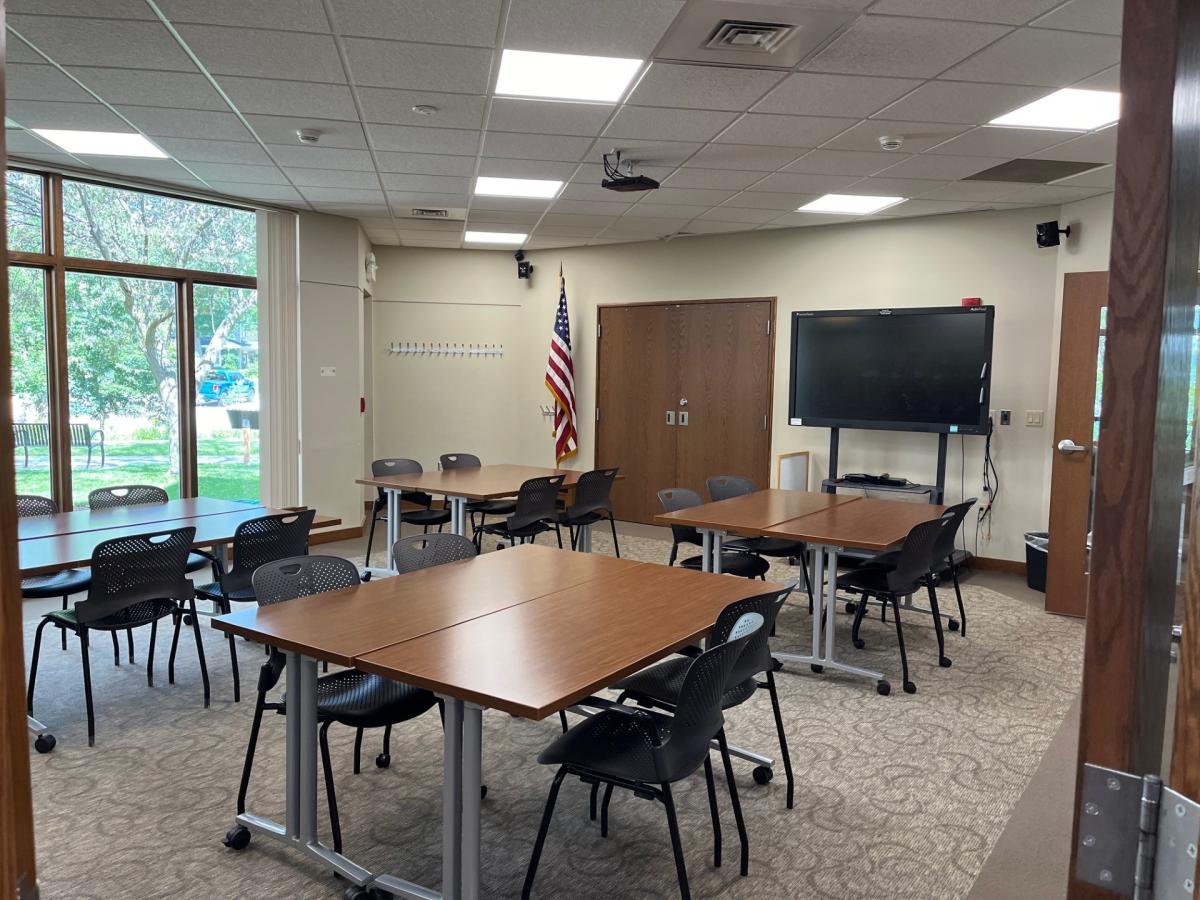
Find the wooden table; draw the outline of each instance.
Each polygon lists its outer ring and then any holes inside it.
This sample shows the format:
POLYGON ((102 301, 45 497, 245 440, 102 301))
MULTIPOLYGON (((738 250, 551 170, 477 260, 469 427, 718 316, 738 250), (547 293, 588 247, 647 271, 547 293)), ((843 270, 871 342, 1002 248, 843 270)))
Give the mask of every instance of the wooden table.
POLYGON ((813 565, 814 603, 812 655, 776 653, 775 657, 783 661, 810 665, 813 671, 819 673, 828 668, 875 680, 880 693, 890 693, 890 686, 882 674, 840 661, 835 656, 836 594, 839 550, 846 548, 883 550, 903 540, 915 525, 937 518, 946 510, 941 505, 872 499, 866 498, 777 524, 764 530, 763 535, 805 542, 815 551, 813 565), (821 589, 827 572, 829 581, 821 589))
POLYGON ((395 896, 428 900, 477 900, 480 896, 480 802, 483 708, 493 708, 536 719, 566 708, 590 693, 706 634, 722 609, 733 601, 780 588, 774 585, 544 547, 526 545, 464 561, 365 584, 352 589, 214 619, 215 627, 287 650, 288 710, 286 824, 280 824, 247 812, 237 820, 255 832, 277 838, 358 885, 380 888, 395 896), (440 893, 393 875, 377 875, 320 843, 317 834, 317 662, 324 658, 432 689, 445 701, 443 812, 443 880, 440 893), (379 619, 378 610, 404 604, 405 615, 379 619))
POLYGON ((263 510, 262 504, 201 497, 170 500, 165 503, 142 504, 98 510, 81 509, 49 515, 21 517, 17 520, 19 540, 23 540, 101 530, 131 525, 144 525, 254 509, 263 510))
POLYGON ((824 493, 770 489, 667 513, 658 514, 655 518, 656 525, 685 525, 697 528, 702 536, 702 571, 721 573, 722 540, 730 532, 744 536, 758 537, 767 534, 768 529, 781 523, 859 501, 857 497, 824 493))
MULTIPOLYGON (((400 492, 416 491, 447 497, 451 507, 451 532, 468 537, 466 507, 468 501, 494 500, 514 496, 526 480, 541 477, 564 475, 563 490, 569 490, 575 486, 584 471, 501 464, 476 467, 384 476, 373 476, 356 480, 357 484, 376 487, 385 491, 387 498, 388 545, 387 549, 388 567, 393 569, 392 548, 400 535, 400 492)), ((580 532, 579 547, 583 552, 591 552, 591 526, 585 526, 580 532)))

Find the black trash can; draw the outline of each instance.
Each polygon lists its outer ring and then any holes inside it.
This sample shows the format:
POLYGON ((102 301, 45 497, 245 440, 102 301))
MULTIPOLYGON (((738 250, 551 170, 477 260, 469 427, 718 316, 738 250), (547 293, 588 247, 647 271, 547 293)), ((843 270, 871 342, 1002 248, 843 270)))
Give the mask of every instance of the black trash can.
POLYGON ((1027 583, 1029 588, 1045 593, 1046 588, 1048 545, 1048 532, 1027 532, 1025 536, 1027 573, 1027 583))

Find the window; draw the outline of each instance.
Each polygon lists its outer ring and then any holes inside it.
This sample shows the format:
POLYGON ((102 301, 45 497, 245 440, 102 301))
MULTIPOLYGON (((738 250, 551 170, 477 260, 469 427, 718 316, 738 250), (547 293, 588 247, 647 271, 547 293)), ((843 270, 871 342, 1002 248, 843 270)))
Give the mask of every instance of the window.
POLYGON ((65 508, 85 506, 88 493, 96 487, 135 483, 159 485, 172 497, 201 495, 255 501, 259 498, 256 219, 253 211, 23 171, 8 172, 9 248, 16 254, 10 272, 13 405, 18 490, 52 496, 65 508), (61 219, 64 247, 47 247, 44 237, 55 232, 61 219), (65 346, 55 346, 55 332, 65 329, 65 346), (62 196, 61 210, 45 199, 62 196))

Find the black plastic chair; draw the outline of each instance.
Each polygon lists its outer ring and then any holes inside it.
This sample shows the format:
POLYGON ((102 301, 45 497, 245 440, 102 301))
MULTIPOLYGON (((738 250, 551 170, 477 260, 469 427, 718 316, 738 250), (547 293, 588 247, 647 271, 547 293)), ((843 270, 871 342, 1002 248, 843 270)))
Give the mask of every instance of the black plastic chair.
MULTIPOLYGON (((22 599, 49 599, 62 596, 62 610, 68 610, 70 595, 87 590, 91 581, 89 572, 81 569, 67 569, 56 572, 23 577, 21 581, 22 599)), ((37 495, 17 495, 17 517, 21 518, 57 514, 60 508, 53 499, 37 495)), ((120 650, 115 630, 112 634, 114 646, 114 664, 120 666, 120 650)), ((67 650, 67 632, 63 629, 60 633, 62 650, 67 650)), ((131 631, 128 635, 129 660, 133 662, 133 645, 131 631)))
MULTIPOLYGON (((430 494, 420 491, 400 491, 400 501, 412 503, 423 508, 422 510, 401 511, 401 521, 425 525, 424 531, 428 531, 429 523, 438 525, 440 530, 442 524, 450 520, 449 510, 432 510, 433 498, 430 494)), ((378 477, 393 475, 421 473, 424 469, 417 461, 404 458, 388 458, 373 461, 371 465, 372 475, 378 477)), ((377 488, 377 496, 373 505, 365 562, 366 567, 370 567, 370 558, 376 522, 381 520, 386 521, 387 493, 383 488, 377 488)))
MULTIPOLYGON (((851 637, 856 648, 862 649, 866 644, 859 636, 862 621, 872 596, 892 606, 902 666, 903 688, 906 693, 915 693, 916 687, 910 678, 900 614, 900 599, 911 596, 924 586, 928 591, 938 643, 939 665, 949 667, 951 662, 944 653, 944 637, 936 593, 927 577, 933 565, 934 554, 943 533, 949 526, 950 519, 944 517, 918 524, 910 530, 897 554, 894 567, 862 566, 837 577, 838 589, 861 593, 862 597, 857 606, 851 637)), ((881 682, 880 693, 886 693, 884 686, 881 682)))
MULTIPOLYGON (((473 535, 478 525, 484 524, 488 515, 506 517, 515 513, 515 499, 507 498, 489 500, 469 501, 466 505, 466 511, 469 515, 473 535), (480 516, 477 524, 476 515, 480 516)), ((439 465, 442 470, 479 468, 483 465, 477 455, 466 453, 449 453, 440 455, 439 465)))
MULTIPOLYGON (((726 641, 742 615, 755 612, 763 617, 765 626, 751 637, 728 677, 721 708, 728 709, 746 703, 759 688, 767 690, 770 697, 787 783, 787 808, 794 808, 794 778, 774 675, 774 664, 769 645, 769 638, 777 616, 794 588, 790 586, 783 591, 767 593, 735 602, 722 612, 706 644, 709 649, 726 641), (759 675, 765 675, 765 681, 758 681, 759 675)), ((693 656, 700 651, 690 647, 683 656, 677 656, 640 671, 613 686, 622 692, 618 704, 630 698, 642 706, 655 706, 672 712, 678 704, 681 689, 693 656)), ((771 780, 771 768, 760 766, 754 770, 755 781, 763 785, 771 780)), ((611 790, 604 797, 606 811, 611 790)))
MULTIPOLYGON (((415 718, 438 704, 434 695, 427 691, 354 669, 347 669, 317 679, 317 707, 320 748, 335 852, 342 852, 342 839, 327 734, 330 725, 336 722, 357 729, 355 773, 359 772, 358 753, 363 728, 386 727, 415 718)), ((271 561, 258 567, 252 575, 252 589, 260 606, 357 586, 361 582, 357 567, 350 561, 330 556, 297 556, 292 558, 271 561)), ((286 655, 275 648, 269 648, 269 659, 260 670, 255 711, 237 799, 238 815, 245 813, 248 788, 263 713, 268 710, 286 715, 287 696, 283 696, 276 702, 268 702, 265 695, 277 685, 286 665, 286 655)), ((243 849, 249 842, 249 831, 238 824, 225 835, 224 844, 235 849, 243 849)), ((391 763, 384 753, 377 760, 377 765, 385 768, 391 763)))
POLYGON ((479 526, 475 531, 475 546, 481 550, 483 534, 489 534, 503 538, 512 546, 518 543, 535 542, 537 535, 554 530, 559 548, 563 548, 556 501, 566 475, 536 477, 525 481, 518 491, 514 513, 503 522, 479 526))
MULTIPOLYGON (((629 789, 635 796, 657 800, 665 806, 681 896, 690 900, 690 892, 671 785, 688 777, 703 765, 714 831, 714 864, 720 865, 719 815, 710 755, 711 741, 718 740, 729 792, 742 841, 741 875, 748 874, 748 841, 724 731, 722 702, 729 674, 752 635, 763 628, 763 616, 752 613, 739 617, 727 640, 689 661, 673 717, 646 710, 611 704, 556 739, 538 758, 540 764, 559 766, 552 782, 522 892, 523 900, 529 899, 562 780, 570 774, 585 782, 629 789)), ((596 698, 588 698, 589 705, 601 702, 596 698)))
MULTIPOLYGON (((770 564, 761 557, 738 548, 735 542, 732 548, 727 544, 723 545, 721 557, 722 572, 752 579, 757 578, 764 580, 770 564)), ((684 488, 669 488, 658 491, 657 495, 665 511, 671 512, 702 505, 703 501, 697 492, 684 488)), ((671 529, 674 538, 667 565, 675 565, 681 544, 688 544, 703 547, 703 541, 699 531, 691 526, 672 524, 671 529)), ((681 560, 680 567, 698 570, 703 568, 703 560, 700 555, 681 560)))
MULTIPOLYGON (((232 545, 233 564, 228 573, 215 557, 210 557, 217 577, 216 582, 195 586, 195 595, 212 602, 225 614, 231 612, 231 602, 253 602, 257 599, 252 580, 255 570, 267 563, 307 554, 309 533, 315 516, 314 509, 258 517, 242 523, 236 529, 232 545)), ((236 703, 240 701, 240 682, 234 634, 227 634, 236 703)), ((173 679, 173 664, 180 623, 176 620, 169 666, 169 678, 173 679)))
MULTIPOLYGON (((150 485, 125 485, 98 488, 91 491, 88 496, 89 509, 95 511, 131 506, 168 503, 169 499, 167 492, 161 487, 150 485)), ((188 558, 187 572, 193 573, 201 570, 210 565, 210 558, 200 553, 191 553, 188 558)), ((132 648, 129 659, 132 663, 132 648)))
POLYGON ((606 519, 610 522, 616 557, 620 558, 620 550, 612 507, 611 494, 612 486, 619 470, 615 467, 589 471, 582 474, 575 485, 574 503, 558 514, 557 523, 568 526, 571 549, 577 549, 579 529, 584 526, 591 526, 606 519))
POLYGON ((28 712, 32 714, 34 694, 42 634, 47 624, 75 633, 80 641, 88 725, 88 744, 94 746, 95 727, 89 655, 89 632, 127 630, 149 624, 151 632, 147 663, 147 681, 152 687, 154 651, 158 621, 168 616, 179 616, 185 608, 190 611, 204 688, 205 707, 209 705, 210 694, 207 670, 191 584, 185 570, 187 556, 195 534, 194 526, 180 529, 118 538, 99 543, 93 551, 91 561, 91 582, 86 599, 76 602, 72 609, 47 613, 37 628, 32 656, 27 698, 28 712))

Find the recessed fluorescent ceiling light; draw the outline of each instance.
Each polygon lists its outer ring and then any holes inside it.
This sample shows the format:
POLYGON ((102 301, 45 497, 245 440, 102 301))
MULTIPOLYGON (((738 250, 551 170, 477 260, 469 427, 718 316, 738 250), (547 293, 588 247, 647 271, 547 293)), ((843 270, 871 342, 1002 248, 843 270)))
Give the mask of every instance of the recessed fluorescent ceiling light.
POLYGON ((1120 92, 1073 89, 1062 89, 989 122, 990 125, 1001 126, 1073 130, 1092 130, 1115 122, 1119 119, 1120 92))
POLYGON ((874 213, 904 201, 904 197, 827 194, 798 209, 799 212, 863 215, 874 213))
POLYGON ((532 198, 555 198, 564 182, 555 180, 525 179, 481 176, 476 179, 475 195, 490 196, 532 198))
POLYGON ((500 95, 586 101, 614 102, 619 100, 642 64, 642 60, 635 59, 512 50, 504 49, 495 92, 500 95))
POLYGON ((166 158, 167 154, 153 144, 141 134, 68 130, 42 129, 32 129, 35 133, 68 152, 83 155, 95 155, 152 158, 166 158))
POLYGON ((475 243, 510 244, 519 244, 524 242, 528 236, 526 233, 514 233, 475 231, 468 230, 465 234, 465 241, 475 243))

